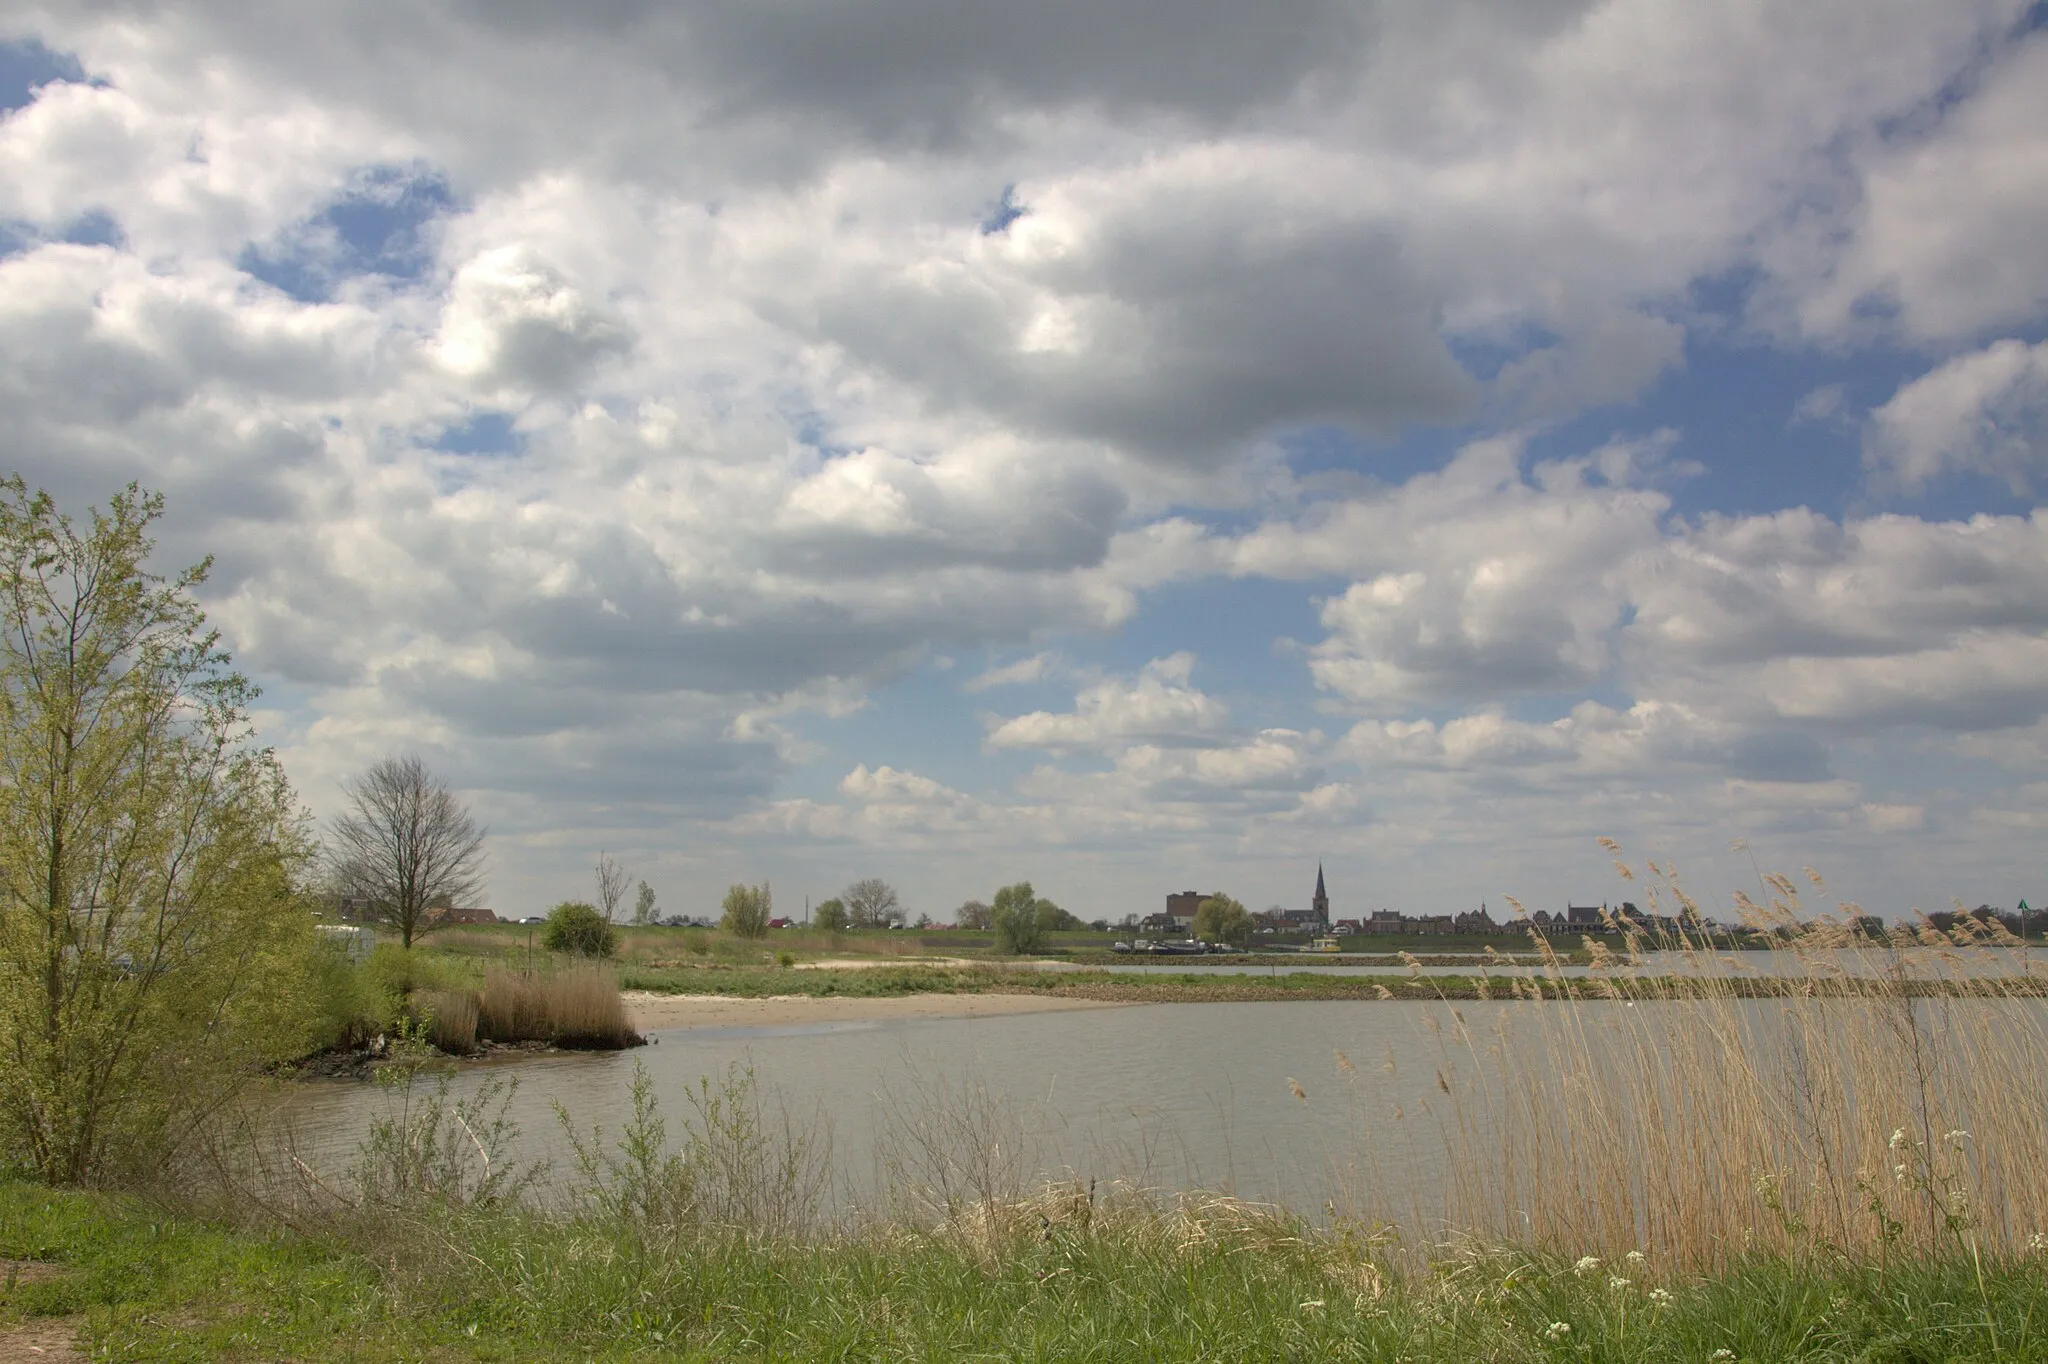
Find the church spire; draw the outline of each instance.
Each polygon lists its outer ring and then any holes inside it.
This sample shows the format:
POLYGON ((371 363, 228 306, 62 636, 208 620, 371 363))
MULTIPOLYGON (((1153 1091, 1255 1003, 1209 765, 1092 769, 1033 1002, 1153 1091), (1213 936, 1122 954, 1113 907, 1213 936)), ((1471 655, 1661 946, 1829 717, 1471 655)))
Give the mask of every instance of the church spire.
POLYGON ((1312 911, 1320 922, 1326 926, 1330 923, 1329 901, 1326 890, 1322 865, 1319 861, 1316 886, 1312 902, 1312 911))

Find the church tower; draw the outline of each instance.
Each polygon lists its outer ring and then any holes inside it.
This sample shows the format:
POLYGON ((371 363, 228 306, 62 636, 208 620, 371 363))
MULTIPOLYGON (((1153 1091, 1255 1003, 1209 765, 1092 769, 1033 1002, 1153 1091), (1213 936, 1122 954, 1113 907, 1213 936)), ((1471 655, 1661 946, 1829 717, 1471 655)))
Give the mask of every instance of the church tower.
POLYGON ((1319 862, 1317 879, 1311 907, 1316 918, 1326 927, 1331 923, 1329 901, 1326 890, 1322 865, 1319 862))

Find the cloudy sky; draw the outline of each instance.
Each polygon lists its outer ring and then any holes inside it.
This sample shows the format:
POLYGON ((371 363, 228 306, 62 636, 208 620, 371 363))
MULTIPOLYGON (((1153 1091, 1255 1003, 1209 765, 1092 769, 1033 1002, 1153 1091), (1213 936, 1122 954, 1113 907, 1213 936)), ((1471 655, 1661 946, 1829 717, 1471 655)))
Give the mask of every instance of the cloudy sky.
POLYGON ((1807 863, 1875 911, 2048 898, 2048 514, 2048 5, 2015 0, 1040 0, 758 0, 249 4, 0 1, 0 462, 79 510, 132 479, 166 492, 165 564, 217 555, 206 608, 264 694, 261 723, 317 817, 335 813, 340 780, 389 752, 417 751, 465 792, 493 831, 491 904, 515 914, 588 890, 591 859, 609 848, 675 912, 709 912, 731 880, 770 878, 782 910, 877 874, 934 918, 1019 877, 1089 918, 1150 909, 1184 886, 1303 905, 1322 859, 1338 913, 1622 897, 1596 835, 1675 864, 1706 899, 1807 863))

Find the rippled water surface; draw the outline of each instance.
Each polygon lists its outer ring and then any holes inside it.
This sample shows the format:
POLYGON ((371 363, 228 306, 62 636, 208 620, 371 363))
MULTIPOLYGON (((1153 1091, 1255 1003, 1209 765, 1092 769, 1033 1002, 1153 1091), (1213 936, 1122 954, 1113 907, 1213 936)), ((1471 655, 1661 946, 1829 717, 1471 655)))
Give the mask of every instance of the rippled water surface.
MULTIPOLYGON (((520 1081, 511 1114, 521 1128, 518 1157, 568 1167, 557 1103, 584 1129, 596 1123, 615 1134, 627 1114, 635 1066, 644 1066, 674 1130, 687 1112, 686 1095, 705 1077, 722 1078, 735 1066, 751 1069, 770 1107, 830 1136, 841 1197, 867 1201, 882 1187, 881 1155, 908 1117, 961 1107, 963 1096, 985 1096, 996 1116, 982 1136, 1000 1142, 1020 1173, 1131 1181, 1149 1188, 1217 1190, 1310 1211, 1328 1207, 1400 1216, 1430 1212, 1437 1201, 1449 1103, 1438 1076, 1469 1076, 1484 1053, 1528 1035, 1530 1007, 1506 1000, 1456 1005, 1476 1041, 1473 1052, 1453 1041, 1454 1011, 1441 1003, 1289 1002, 1154 1004, 1002 1016, 671 1030, 654 1034, 654 1045, 619 1054, 563 1054, 458 1068, 452 1084, 460 1095, 495 1077, 520 1081)), ((366 1083, 318 1082, 294 1088, 284 1103, 302 1152, 326 1170, 345 1166, 389 1094, 366 1083)), ((1574 1039, 1597 1048, 1600 1033, 1701 1006, 1674 1002, 1581 1004, 1574 1039)), ((1779 1006, 1760 1001, 1738 1006, 1749 1026, 1769 1028, 1779 1006)), ((1468 1105, 1457 1121, 1484 1123, 1484 1110, 1468 1105)), ((1523 1071, 1540 1087, 1544 1070, 1540 1057, 1523 1071)))

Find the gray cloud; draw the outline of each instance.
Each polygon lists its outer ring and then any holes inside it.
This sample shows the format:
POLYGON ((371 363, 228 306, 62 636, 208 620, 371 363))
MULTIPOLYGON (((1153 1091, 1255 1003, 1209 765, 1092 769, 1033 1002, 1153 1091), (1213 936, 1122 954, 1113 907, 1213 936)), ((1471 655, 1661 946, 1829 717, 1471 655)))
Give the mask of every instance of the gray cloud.
MULTIPOLYGON (((1335 842, 1422 882, 1431 844, 1532 856, 1606 818, 1687 837, 1731 820, 1875 839, 1880 829, 1964 827, 1960 800, 1885 787, 1905 740, 2033 723, 2048 692, 2040 518, 1671 517, 1654 437, 1526 470, 1518 427, 1630 399, 1683 358, 1698 280, 1767 272, 1750 320, 1835 337, 1969 338, 2040 314, 2028 214, 2039 39, 1999 47, 2018 0, 1816 2, 1774 17, 1664 0, 1553 3, 943 6, 926 1, 652 4, 255 7, 201 3, 16 6, 6 31, 37 31, 113 84, 59 88, 0 122, 0 216, 23 224, 0 268, 0 429, 14 465, 79 507, 133 476, 171 493, 165 555, 221 554, 208 605, 245 662, 291 697, 273 721, 316 801, 349 766, 410 743, 460 762, 540 864, 595 829, 678 832, 711 879, 804 837, 988 862, 1006 849, 1086 849, 1086 856, 1299 857, 1335 842), (1299 654, 1331 707, 1366 716, 1335 746, 1302 729, 1239 730, 1186 678, 1128 679, 990 730, 1038 765, 1009 792, 952 789, 869 755, 841 802, 777 799, 794 769, 828 762, 837 718, 941 649, 1025 653, 1127 622, 1156 587, 1219 573, 1317 583, 1324 635, 1299 654), (321 216, 373 166, 418 166, 448 189, 404 259, 405 285, 342 286, 321 216), (1303 424, 1381 435, 1416 423, 1479 423, 1485 439, 1446 467, 1385 486, 1292 478, 1264 446, 1303 424), (442 432, 487 408, 521 436, 485 458, 429 449, 442 432), (241 270, 295 250, 326 271, 292 299, 241 270), (93 209, 120 228, 121 248, 38 246, 93 209), (1951 109, 1927 101, 1982 51, 1992 55, 1951 109), (987 236, 979 224, 1007 185, 1024 214, 987 236), (1497 355, 1499 377, 1479 383, 1453 356, 1497 355)), ((1878 464, 2009 474, 2032 467, 2012 440, 1970 442, 1986 410, 2021 433, 2031 407, 1950 401, 1969 356, 1914 389, 1934 416, 1878 464)))
POLYGON ((1082 246, 1053 263, 1019 269, 1024 281, 1047 291, 1046 306, 1072 314, 1072 338, 1040 349, 1019 335, 1019 321, 977 281, 962 276, 939 288, 904 279, 838 292, 820 304, 819 330, 852 353, 951 403, 965 403, 1043 435, 1092 437, 1154 456, 1215 466, 1256 435, 1289 424, 1336 423, 1385 434, 1406 422, 1451 419, 1471 409, 1475 386, 1444 348, 1437 309, 1404 263, 1400 243, 1385 233, 1329 227, 1300 234, 1257 221, 1258 209, 1219 184, 1192 201, 1101 224, 1082 246))

